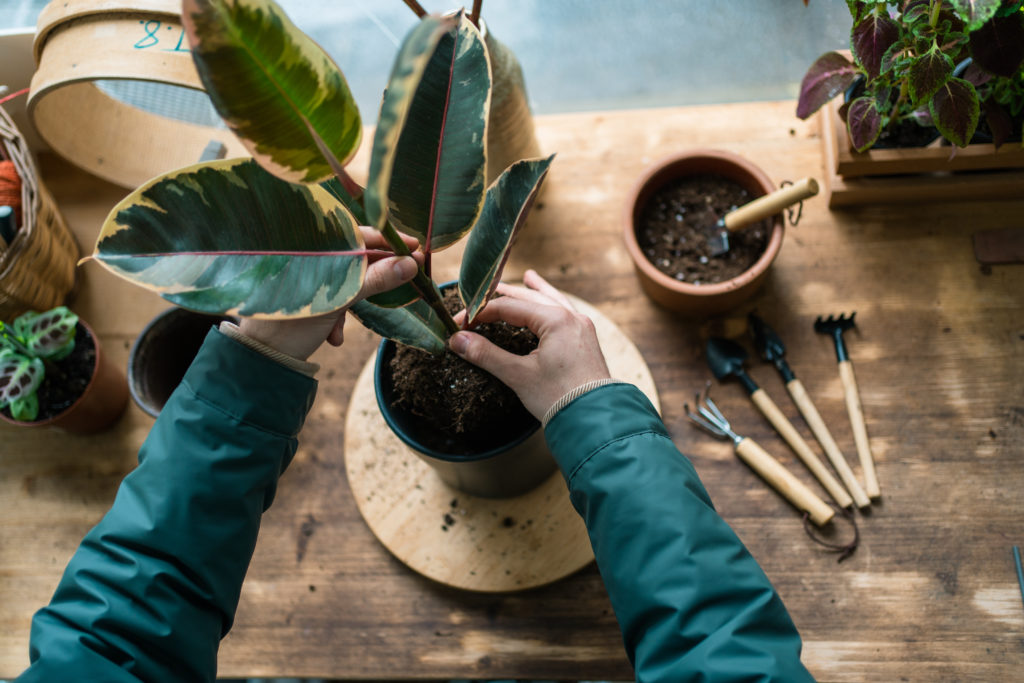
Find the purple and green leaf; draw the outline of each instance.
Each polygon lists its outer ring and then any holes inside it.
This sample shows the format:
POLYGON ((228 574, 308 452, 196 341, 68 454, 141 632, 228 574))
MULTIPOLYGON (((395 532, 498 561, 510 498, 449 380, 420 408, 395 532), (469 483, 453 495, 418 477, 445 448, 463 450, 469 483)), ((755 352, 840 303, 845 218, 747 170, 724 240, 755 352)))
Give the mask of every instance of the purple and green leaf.
POLYGON ((1013 77, 1024 63, 1024 12, 1019 11, 1011 15, 995 17, 970 35, 969 44, 971 55, 977 65, 994 74, 1006 77, 1013 77))
POLYGON ((915 105, 929 101, 940 87, 946 83, 952 75, 954 67, 952 59, 936 47, 921 55, 914 60, 910 68, 908 81, 911 100, 915 105))
POLYGON ((853 26, 851 33, 851 46, 855 58, 863 66, 870 80, 878 78, 881 72, 884 55, 899 40, 900 34, 900 27, 893 19, 882 13, 872 13, 865 16, 853 26))
POLYGON ((853 147, 857 152, 862 152, 870 148, 880 135, 882 124, 882 119, 875 100, 870 97, 860 97, 853 100, 850 104, 847 115, 847 125, 853 147))
POLYGON ((975 31, 992 18, 1000 8, 1002 0, 951 0, 956 13, 965 23, 967 32, 975 31))
POLYGON ((13 328, 15 334, 27 350, 35 357, 51 360, 59 360, 71 353, 74 348, 74 342, 78 317, 65 306, 60 306, 43 313, 33 312, 24 313, 14 321, 13 328))
POLYGON ((800 92, 796 113, 799 118, 806 119, 830 100, 847 89, 857 76, 857 67, 845 57, 837 52, 829 52, 819 57, 805 75, 801 83, 800 92))
POLYGON ((951 78, 935 93, 929 105, 935 126, 948 141, 959 147, 965 147, 969 142, 977 127, 980 109, 979 99, 976 90, 968 81, 958 78, 951 78))
POLYGON ((0 353, 0 408, 11 406, 13 415, 15 406, 19 408, 16 419, 31 421, 37 416, 31 413, 31 403, 25 400, 34 395, 44 377, 45 369, 42 361, 38 358, 29 358, 9 348, 1 348, 0 353))

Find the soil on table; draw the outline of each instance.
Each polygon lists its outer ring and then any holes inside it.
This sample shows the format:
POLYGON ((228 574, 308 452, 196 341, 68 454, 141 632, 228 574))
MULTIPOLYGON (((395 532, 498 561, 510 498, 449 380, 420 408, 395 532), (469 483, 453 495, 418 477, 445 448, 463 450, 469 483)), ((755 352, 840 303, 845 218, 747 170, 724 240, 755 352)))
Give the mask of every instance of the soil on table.
MULTIPOLYGON (((92 377, 96 360, 95 342, 80 323, 76 328, 75 343, 73 351, 66 357, 58 361, 47 361, 45 375, 36 393, 39 404, 39 411, 35 421, 43 421, 56 416, 68 409, 84 392, 92 377)), ((11 417, 9 408, 3 408, 4 416, 11 417)))
POLYGON ((678 281, 695 285, 719 283, 734 278, 752 267, 766 250, 772 224, 769 218, 735 231, 729 231, 729 252, 714 257, 708 246, 708 230, 730 211, 755 199, 747 189, 731 179, 716 175, 696 175, 676 180, 654 193, 641 210, 636 231, 639 248, 657 269, 678 281))
MULTIPOLYGON (((513 439, 536 422, 512 390, 488 373, 446 350, 440 356, 399 344, 389 364, 394 382, 394 399, 391 406, 415 415, 415 437, 425 445, 439 452, 457 455, 467 455, 492 449, 513 439)), ((538 346, 538 338, 529 330, 500 322, 477 325, 473 330, 502 348, 518 355, 527 355, 538 346)), ((444 291, 445 306, 454 314, 463 308, 456 287, 444 291)))

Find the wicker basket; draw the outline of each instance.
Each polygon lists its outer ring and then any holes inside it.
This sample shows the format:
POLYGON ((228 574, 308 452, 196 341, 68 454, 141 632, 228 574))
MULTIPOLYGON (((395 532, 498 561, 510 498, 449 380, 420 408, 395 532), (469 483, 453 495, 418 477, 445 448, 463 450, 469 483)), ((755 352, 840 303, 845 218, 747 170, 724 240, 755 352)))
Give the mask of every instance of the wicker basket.
POLYGON ((22 181, 22 209, 21 226, 12 242, 0 255, 0 319, 9 320, 28 310, 43 311, 61 304, 74 286, 79 248, 52 198, 39 178, 33 159, 23 138, 6 111, 0 106, 0 142, 7 156, 13 161, 22 181))

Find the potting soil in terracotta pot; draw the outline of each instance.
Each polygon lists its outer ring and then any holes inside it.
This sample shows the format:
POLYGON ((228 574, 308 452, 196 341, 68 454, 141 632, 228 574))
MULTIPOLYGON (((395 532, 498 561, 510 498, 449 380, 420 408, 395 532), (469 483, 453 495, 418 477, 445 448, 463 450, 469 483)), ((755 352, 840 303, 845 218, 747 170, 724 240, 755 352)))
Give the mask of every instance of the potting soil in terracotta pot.
MULTIPOLYGON (((35 421, 40 422, 54 417, 64 412, 82 395, 92 378, 96 361, 96 353, 94 341, 81 324, 76 329, 74 349, 69 355, 59 361, 48 361, 43 381, 37 389, 36 394, 39 404, 39 410, 35 421)), ((11 417, 10 408, 3 408, 3 415, 11 417)))
POLYGON ((765 251, 771 229, 770 218, 729 233, 729 252, 714 257, 708 248, 708 228, 715 225, 726 213, 755 199, 746 188, 732 180, 719 175, 695 175, 676 180, 655 192, 644 207, 637 222, 636 235, 640 250, 657 269, 678 281, 696 285, 723 282, 733 278, 748 270, 765 251))
MULTIPOLYGON (((488 373, 447 351, 439 358, 420 349, 399 345, 389 364, 395 386, 393 406, 406 410, 417 417, 423 428, 416 430, 417 436, 425 446, 449 454, 470 454, 482 452, 513 439, 535 420, 525 408, 512 390, 488 373)), ((500 347, 524 356, 537 347, 538 339, 527 329, 514 327, 502 322, 478 325, 473 331, 484 336, 500 347)), ((463 308, 455 288, 444 291, 446 307, 454 313, 463 308)))

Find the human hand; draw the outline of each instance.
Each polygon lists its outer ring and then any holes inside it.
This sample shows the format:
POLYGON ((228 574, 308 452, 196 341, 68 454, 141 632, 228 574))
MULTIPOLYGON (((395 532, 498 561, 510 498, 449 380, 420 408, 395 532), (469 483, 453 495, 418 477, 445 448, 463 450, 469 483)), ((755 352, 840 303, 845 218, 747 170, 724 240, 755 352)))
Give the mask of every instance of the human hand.
MULTIPOLYGON (((343 329, 347 307, 321 316, 288 320, 269 320, 242 318, 238 328, 243 334, 285 354, 304 361, 326 341, 333 346, 340 346, 343 342, 343 329)), ((361 290, 349 305, 367 297, 392 289, 410 280, 416 275, 418 265, 412 256, 371 256, 361 290)), ((360 226, 367 249, 390 249, 381 234, 370 227, 360 226)), ((413 237, 402 236, 408 248, 415 250, 418 243, 413 237)))
POLYGON ((594 324, 588 317, 576 311, 567 297, 548 283, 531 269, 524 274, 524 288, 500 284, 497 291, 503 295, 490 301, 477 317, 478 322, 504 321, 514 326, 527 327, 539 337, 539 346, 527 356, 521 356, 505 351, 480 335, 469 331, 460 331, 451 337, 449 344, 454 353, 485 370, 513 389, 529 412, 539 419, 566 393, 590 381, 609 378, 610 374, 598 342, 594 324))

